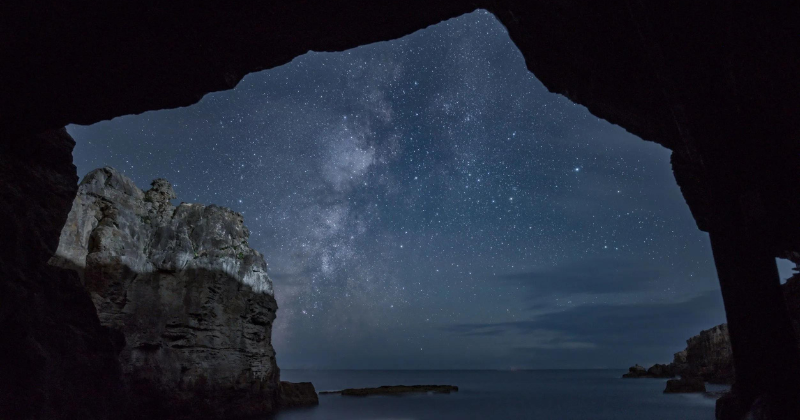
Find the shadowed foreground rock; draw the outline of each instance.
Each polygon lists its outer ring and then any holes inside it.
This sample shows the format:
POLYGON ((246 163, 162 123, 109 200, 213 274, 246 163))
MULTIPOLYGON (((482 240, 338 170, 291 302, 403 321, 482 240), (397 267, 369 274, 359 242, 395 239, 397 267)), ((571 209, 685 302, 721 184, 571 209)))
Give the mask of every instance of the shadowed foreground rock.
POLYGON ((318 396, 312 383, 310 382, 302 382, 296 383, 281 381, 280 384, 280 406, 286 408, 310 406, 319 404, 318 396))
POLYGON ((458 387, 450 385, 414 385, 410 386, 400 385, 394 386, 383 386, 375 388, 353 388, 336 391, 324 391, 319 394, 340 394, 344 396, 359 396, 382 395, 395 395, 407 393, 443 393, 448 394, 452 392, 458 392, 458 387))
POLYGON ((77 173, 70 156, 74 143, 65 130, 52 130, 41 134, 8 139, 0 144, 0 215, 0 305, 0 419, 105 419, 117 416, 122 400, 122 386, 117 355, 120 350, 120 335, 101 325, 89 295, 74 272, 46 265, 58 246, 58 237, 77 189, 77 173))
POLYGON ((271 329, 277 307, 263 257, 247 245, 249 233, 240 214, 222 207, 182 203, 176 207, 169 202, 176 197, 171 185, 161 178, 153 182, 153 188, 143 193, 132 181, 113 169, 107 167, 90 172, 81 183, 61 235, 58 249, 50 264, 77 270, 96 307, 101 324, 123 332, 125 344, 119 356, 125 381, 137 415, 160 418, 206 418, 262 415, 274 411, 279 405, 279 372, 271 342, 271 329))

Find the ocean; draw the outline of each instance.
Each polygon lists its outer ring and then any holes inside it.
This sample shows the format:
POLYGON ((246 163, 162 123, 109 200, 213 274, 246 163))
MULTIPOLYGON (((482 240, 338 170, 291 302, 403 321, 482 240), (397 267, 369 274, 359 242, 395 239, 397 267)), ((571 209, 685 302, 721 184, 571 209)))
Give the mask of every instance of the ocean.
MULTIPOLYGON (((320 395, 318 407, 286 410, 275 416, 274 420, 337 419, 360 420, 454 420, 473 419, 610 420, 713 420, 715 399, 699 394, 663 394, 666 379, 620 379, 625 370, 591 370, 461 371, 450 370, 430 371, 393 370, 383 371, 351 370, 281 370, 281 379, 293 382, 312 381, 318 391, 391 385, 437 384, 459 386, 459 392, 448 394, 416 394, 397 396, 350 397, 338 395, 320 395)), ((708 391, 724 391, 726 386, 707 385, 708 391)))

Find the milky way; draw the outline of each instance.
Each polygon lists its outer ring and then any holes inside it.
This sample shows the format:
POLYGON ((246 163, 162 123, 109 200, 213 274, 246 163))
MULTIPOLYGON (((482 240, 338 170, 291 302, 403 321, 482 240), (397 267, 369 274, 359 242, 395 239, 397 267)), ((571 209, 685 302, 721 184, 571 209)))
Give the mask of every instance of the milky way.
POLYGON ((689 336, 725 320, 707 236, 698 230, 669 170, 669 151, 590 115, 586 109, 550 92, 527 70, 523 59, 502 26, 487 12, 475 12, 391 42, 377 43, 341 53, 309 53, 284 66, 247 76, 235 90, 211 94, 194 106, 119 118, 87 127, 68 127, 78 143, 74 159, 81 175, 98 166, 113 165, 145 188, 153 178, 164 177, 174 183, 180 201, 218 204, 241 212, 252 233, 250 244, 265 255, 280 307, 273 337, 279 364, 285 368, 522 368, 613 367, 668 361, 689 336))

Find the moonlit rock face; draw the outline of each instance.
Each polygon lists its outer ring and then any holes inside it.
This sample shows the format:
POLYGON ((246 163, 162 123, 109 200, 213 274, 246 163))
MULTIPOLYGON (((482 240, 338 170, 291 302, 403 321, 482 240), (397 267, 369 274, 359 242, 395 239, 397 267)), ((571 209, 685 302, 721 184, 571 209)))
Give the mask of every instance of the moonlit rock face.
POLYGON ((157 395, 178 412, 215 410, 228 416, 258 416, 271 412, 277 402, 279 374, 271 341, 272 327, 277 306, 263 256, 248 246, 249 233, 240 214, 219 206, 182 203, 176 207, 170 202, 177 197, 171 184, 162 178, 153 181, 151 189, 144 193, 129 179, 111 167, 91 171, 82 182, 61 235, 58 250, 49 263, 78 271, 97 309, 102 324, 123 332, 126 344, 119 356, 126 380, 135 381, 137 393, 146 382, 144 399, 157 395))
POLYGON ((88 253, 112 254, 135 272, 143 273, 208 268, 223 272, 252 288, 254 292, 273 295, 272 283, 266 273, 266 265, 262 255, 248 246, 249 230, 244 226, 241 214, 220 206, 183 203, 176 207, 169 201, 177 197, 171 185, 164 179, 154 180, 151 189, 146 192, 139 190, 132 181, 112 168, 108 167, 89 172, 82 183, 65 227, 62 232, 57 253, 50 263, 82 272, 85 268, 88 253))

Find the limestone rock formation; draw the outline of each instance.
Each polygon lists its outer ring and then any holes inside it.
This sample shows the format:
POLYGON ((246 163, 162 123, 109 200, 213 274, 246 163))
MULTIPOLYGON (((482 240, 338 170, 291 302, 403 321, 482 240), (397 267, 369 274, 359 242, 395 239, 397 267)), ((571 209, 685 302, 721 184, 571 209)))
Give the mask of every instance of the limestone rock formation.
POLYGON ((151 190, 143 192, 129 179, 112 168, 107 167, 90 172, 80 185, 51 264, 76 270, 90 293, 102 324, 123 332, 125 344, 119 356, 125 381, 137 410, 144 410, 144 415, 172 417, 228 417, 260 415, 273 411, 279 403, 279 372, 271 342, 271 329, 277 307, 263 257, 247 244, 249 233, 240 214, 219 206, 182 203, 175 207, 170 200, 177 198, 171 185, 163 178, 153 181, 151 190))
POLYGON ((703 378, 706 382, 727 384, 733 382, 734 376, 732 353, 727 324, 722 324, 703 331, 687 340, 686 357, 686 367, 679 371, 684 375, 703 378))

